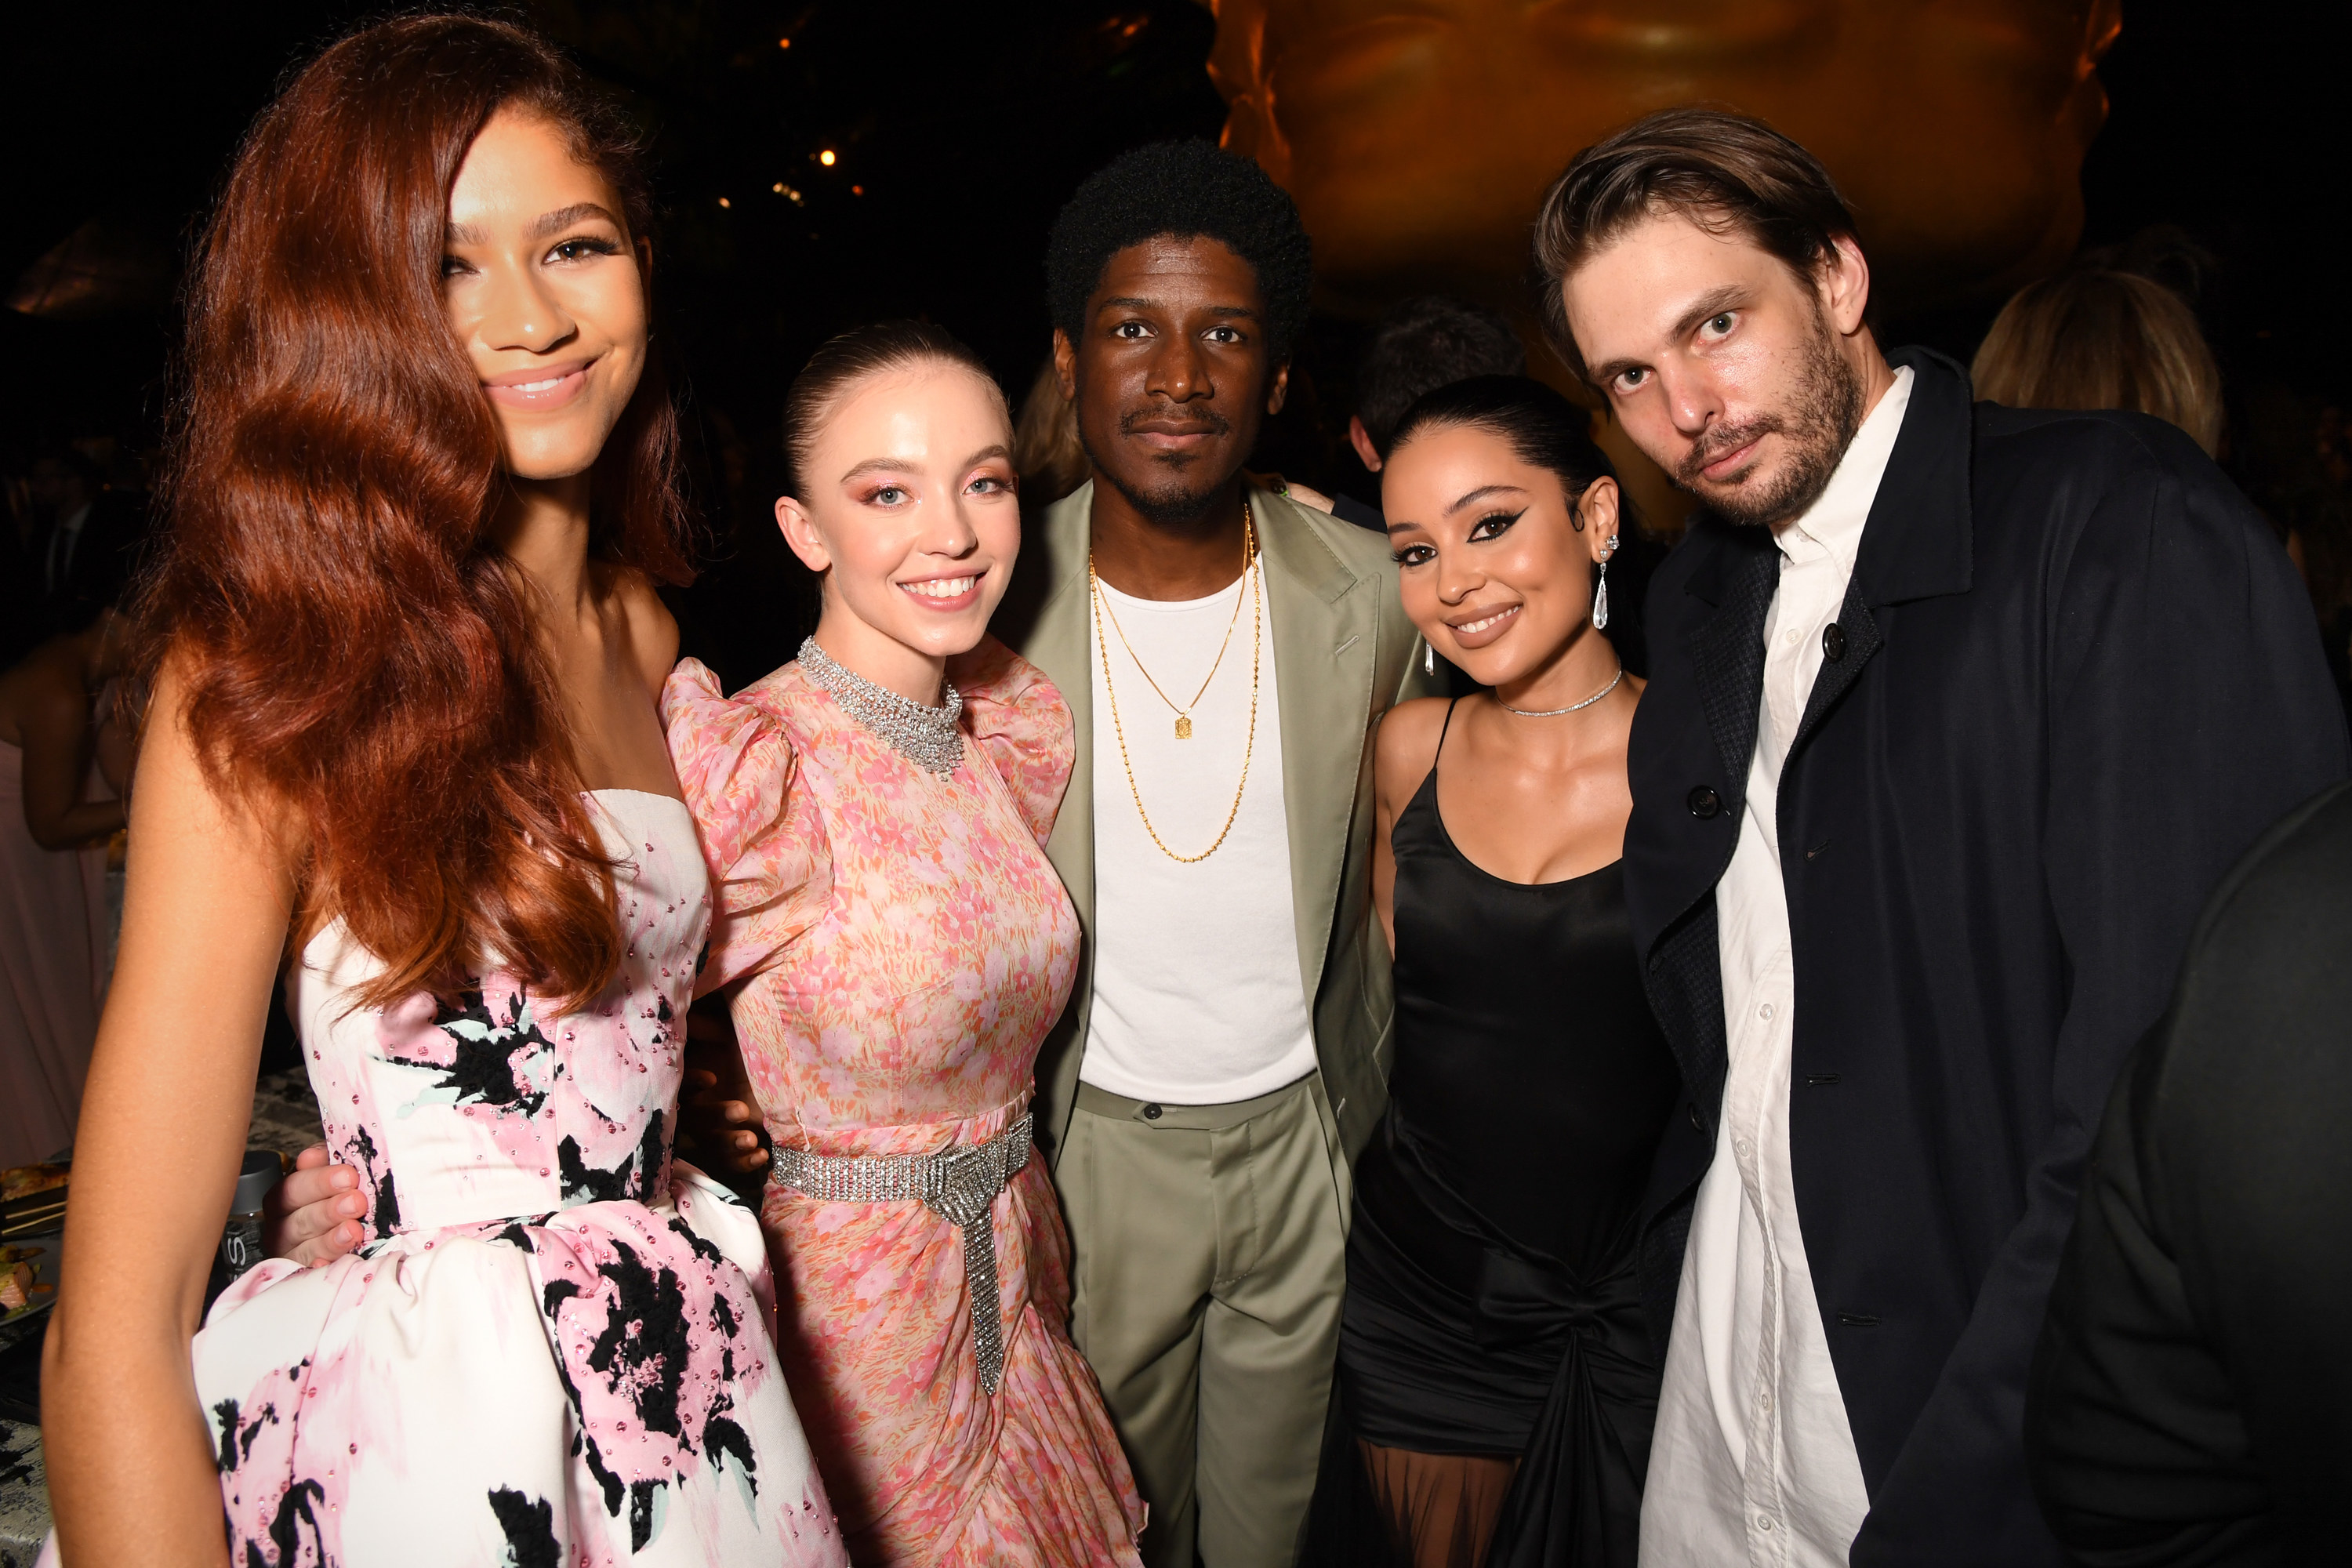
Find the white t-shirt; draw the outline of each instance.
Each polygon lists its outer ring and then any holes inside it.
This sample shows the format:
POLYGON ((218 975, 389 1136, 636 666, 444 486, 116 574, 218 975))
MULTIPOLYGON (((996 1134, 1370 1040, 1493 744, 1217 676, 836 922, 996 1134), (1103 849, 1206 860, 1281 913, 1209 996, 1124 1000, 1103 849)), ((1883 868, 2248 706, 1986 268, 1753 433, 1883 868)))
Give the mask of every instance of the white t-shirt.
POLYGON ((1317 1063, 1297 949, 1270 607, 1261 594, 1256 721, 1251 733, 1253 589, 1262 569, 1255 567, 1224 591, 1198 601, 1139 600, 1104 585, 1109 680, 1106 689, 1102 650, 1091 647, 1096 880, 1094 986, 1081 1081, 1131 1099, 1181 1105, 1222 1105, 1266 1094, 1311 1072, 1317 1063), (1230 834, 1207 859, 1180 864, 1153 843, 1139 813, 1135 789, 1161 840, 1179 854, 1196 855, 1214 841, 1234 805, 1246 754, 1248 777, 1230 834), (1233 639, 1192 714, 1192 737, 1177 739, 1175 712, 1144 678, 1138 658, 1175 703, 1199 693, 1230 624, 1233 639))

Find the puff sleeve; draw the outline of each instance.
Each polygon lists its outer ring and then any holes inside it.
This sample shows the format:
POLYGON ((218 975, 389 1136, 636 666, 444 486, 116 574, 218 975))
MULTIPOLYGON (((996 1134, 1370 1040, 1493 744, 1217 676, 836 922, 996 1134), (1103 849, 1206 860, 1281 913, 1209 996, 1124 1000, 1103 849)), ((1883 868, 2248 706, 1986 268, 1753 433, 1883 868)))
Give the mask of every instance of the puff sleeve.
POLYGON ((797 756, 781 720, 751 700, 727 699, 714 672, 689 658, 676 667, 663 689, 661 710, 672 761, 696 822, 712 887, 714 909, 708 959, 696 985, 700 994, 763 969, 824 916, 833 889, 831 856, 821 816, 806 792, 796 788, 797 756))
POLYGON ((1042 847, 1049 837, 1074 766, 1074 727, 1069 710, 1060 692, 1042 671, 992 637, 984 637, 973 649, 949 661, 948 676, 964 698, 964 727, 1002 779, 1028 827, 1042 847))

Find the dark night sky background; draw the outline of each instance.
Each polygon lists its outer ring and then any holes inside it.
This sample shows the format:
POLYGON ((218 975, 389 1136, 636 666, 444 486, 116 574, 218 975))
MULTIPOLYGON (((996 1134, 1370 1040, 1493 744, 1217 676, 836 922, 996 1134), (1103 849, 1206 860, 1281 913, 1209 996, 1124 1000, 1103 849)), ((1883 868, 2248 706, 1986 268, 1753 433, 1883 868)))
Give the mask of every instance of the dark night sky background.
MULTIPOLYGON (((1214 25, 1191 0, 1025 0, 1011 5, 730 0, 538 0, 521 12, 574 48, 650 125, 667 212, 657 266, 660 326, 688 387, 705 473, 744 472, 738 502, 763 513, 782 391, 808 349, 834 330, 884 315, 921 314, 947 325, 984 353, 1017 399, 1045 351, 1041 254, 1052 214, 1081 176, 1126 146, 1160 135, 1216 134, 1223 110, 1202 69, 1214 25)), ((2284 384, 2307 396, 2344 396, 2352 342, 2340 216, 2352 156, 2340 72, 2352 47, 2352 5, 2215 5, 2207 0, 2125 0, 2125 32, 2103 70, 2115 108, 2084 170, 2089 245, 2121 240, 2150 222, 2179 223, 2221 260, 2205 310, 2241 407, 2249 388, 2284 384)), ((11 154, 0 173, 0 279, 10 279, 87 219, 107 218, 175 258, 194 230, 242 132, 286 68, 382 6, 278 0, 151 7, 25 0, 1 26, 0 100, 11 154)), ((41 442, 106 432, 151 447, 162 422, 174 311, 162 297, 152 310, 102 321, 58 323, 0 311, 0 456, 15 463, 41 442)), ((1261 456, 1295 478, 1342 485, 1362 478, 1318 430, 1318 402, 1343 418, 1357 324, 1320 319, 1300 354, 1309 387, 1261 456)), ((1999 300, 1888 328, 1966 354, 1999 300)), ((722 535, 727 486, 704 486, 722 535)))

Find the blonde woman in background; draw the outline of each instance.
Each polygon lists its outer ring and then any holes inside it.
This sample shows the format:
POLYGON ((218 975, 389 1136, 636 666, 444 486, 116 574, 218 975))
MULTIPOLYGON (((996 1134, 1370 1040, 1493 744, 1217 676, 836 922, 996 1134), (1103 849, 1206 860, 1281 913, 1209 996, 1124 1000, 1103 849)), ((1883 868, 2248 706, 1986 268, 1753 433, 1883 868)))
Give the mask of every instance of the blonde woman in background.
POLYGON ((2179 295, 2157 281, 2125 271, 2094 267, 2069 269, 2025 287, 2002 308, 1970 367, 1978 397, 2014 407, 2132 410, 2161 417, 2184 430, 2210 456, 2217 455, 2223 426, 2221 371, 2190 308, 2179 295))
POLYGON ((1069 494, 1090 477, 1090 465, 1080 441, 1072 400, 1062 393, 1054 362, 1048 356, 1022 402, 1015 426, 1012 459, 1020 479, 1022 500, 1030 507, 1042 509, 1069 494))

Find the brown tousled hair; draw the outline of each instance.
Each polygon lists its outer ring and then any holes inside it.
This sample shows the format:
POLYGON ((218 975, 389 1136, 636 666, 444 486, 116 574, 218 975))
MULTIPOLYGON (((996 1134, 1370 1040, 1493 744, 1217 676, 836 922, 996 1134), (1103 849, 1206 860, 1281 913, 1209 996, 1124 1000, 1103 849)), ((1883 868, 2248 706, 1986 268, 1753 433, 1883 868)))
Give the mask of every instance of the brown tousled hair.
POLYGON ((2210 456, 2218 449, 2224 418, 2220 368, 2189 306, 2170 289, 2151 279, 2116 270, 2090 267, 2072 268, 2023 288, 2005 304, 1975 357, 1972 373, 1977 396, 2014 407, 2134 410, 2164 418, 2190 435, 2210 456))
POLYGON ((1561 284, 1584 260, 1638 222, 1654 214, 1674 213, 1717 233, 1738 232, 1805 278, 1830 257, 1836 238, 1857 236, 1853 217, 1827 172, 1801 145, 1759 120, 1721 110, 1692 107, 1657 110, 1578 153, 1543 197, 1535 226, 1534 256, 1540 280, 1541 316, 1553 347, 1581 379, 1591 380, 1567 321, 1561 284))
POLYGON ((879 373, 925 362, 953 363, 973 372, 1004 401, 1003 391, 983 360, 962 342, 937 325, 911 320, 891 320, 851 329, 826 341, 815 350, 787 390, 782 419, 782 443, 788 462, 789 494, 806 501, 810 494, 809 458, 823 423, 856 384, 879 373))
MULTIPOLYGON (((185 684, 185 720, 213 787, 272 802, 299 835, 303 929, 337 918, 386 968, 363 998, 380 1004, 425 986, 445 991, 489 957, 534 990, 583 1005, 616 973, 622 948, 611 883, 523 585, 486 535, 501 488, 500 435, 470 360, 446 321, 440 284, 448 196, 467 146, 501 107, 543 115, 614 186, 632 239, 647 233, 653 204, 630 132, 577 69, 537 35, 469 16, 419 16, 373 26, 335 43, 301 70, 249 132, 194 261, 163 552, 143 595, 151 668, 166 662, 185 684)), ((685 581, 675 409, 650 363, 593 472, 592 552, 666 581, 685 581)))

